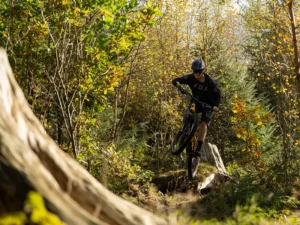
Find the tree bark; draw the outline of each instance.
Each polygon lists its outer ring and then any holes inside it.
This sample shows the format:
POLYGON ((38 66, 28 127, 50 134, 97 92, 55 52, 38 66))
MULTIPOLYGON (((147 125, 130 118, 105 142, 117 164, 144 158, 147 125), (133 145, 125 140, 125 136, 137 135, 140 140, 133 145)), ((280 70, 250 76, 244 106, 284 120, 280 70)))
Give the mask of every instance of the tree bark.
POLYGON ((219 173, 220 173, 227 176, 228 174, 225 167, 223 163, 223 161, 219 153, 217 146, 212 144, 208 143, 205 142, 202 147, 200 158, 201 158, 201 162, 205 162, 216 167, 219 173))
POLYGON ((290 0, 288 3, 288 9, 291 26, 292 35, 293 39, 294 57, 294 62, 296 78, 297 97, 299 104, 300 86, 300 70, 299 53, 298 44, 296 28, 296 22, 294 14, 293 5, 293 0, 290 0))
MULTIPOLYGON (((138 225, 145 224, 167 224, 167 222, 140 208, 131 203, 124 200, 112 193, 104 187, 90 174, 73 159, 61 150, 49 136, 31 110, 21 90, 15 80, 4 49, 0 49, 0 107, 1 111, 0 120, 0 169, 5 165, 18 173, 30 186, 41 194, 59 213, 62 220, 69 224, 75 225, 96 224, 113 224, 111 225, 134 224, 138 225)), ((17 176, 10 176, 11 183, 16 184, 15 180, 17 176)), ((0 170, 0 183, 5 182, 2 178, 0 170)))

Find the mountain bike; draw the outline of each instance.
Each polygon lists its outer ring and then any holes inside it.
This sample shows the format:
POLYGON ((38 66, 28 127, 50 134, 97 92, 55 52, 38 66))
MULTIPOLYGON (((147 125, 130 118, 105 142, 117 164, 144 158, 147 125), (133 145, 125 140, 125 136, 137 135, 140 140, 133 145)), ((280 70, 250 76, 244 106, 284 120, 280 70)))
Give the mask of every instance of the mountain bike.
POLYGON ((196 176, 199 164, 200 164, 200 158, 195 156, 192 154, 195 150, 197 146, 198 140, 196 133, 197 130, 201 121, 198 115, 192 108, 193 104, 197 103, 202 105, 202 107, 207 107, 211 108, 211 106, 205 103, 200 101, 191 95, 189 92, 182 88, 179 88, 180 92, 186 95, 189 99, 189 103, 186 108, 185 113, 183 117, 182 124, 179 130, 172 143, 171 148, 171 153, 174 155, 179 155, 186 148, 187 157, 187 161, 188 175, 191 180, 196 176))

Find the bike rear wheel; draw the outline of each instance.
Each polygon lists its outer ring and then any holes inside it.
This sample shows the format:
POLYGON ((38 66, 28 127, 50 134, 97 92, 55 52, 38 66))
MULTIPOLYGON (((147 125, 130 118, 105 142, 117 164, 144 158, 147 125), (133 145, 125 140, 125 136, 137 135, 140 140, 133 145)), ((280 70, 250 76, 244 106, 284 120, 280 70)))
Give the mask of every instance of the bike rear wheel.
POLYGON ((172 143, 171 149, 171 153, 174 155, 177 155, 181 153, 186 147, 190 142, 197 129, 199 122, 199 117, 196 113, 192 113, 194 114, 191 114, 187 120, 186 120, 182 130, 178 132, 172 143))
POLYGON ((196 176, 200 162, 200 157, 194 156, 192 155, 193 151, 193 149, 192 142, 190 142, 187 147, 187 153, 188 157, 187 162, 188 172, 188 176, 191 180, 192 179, 196 176))

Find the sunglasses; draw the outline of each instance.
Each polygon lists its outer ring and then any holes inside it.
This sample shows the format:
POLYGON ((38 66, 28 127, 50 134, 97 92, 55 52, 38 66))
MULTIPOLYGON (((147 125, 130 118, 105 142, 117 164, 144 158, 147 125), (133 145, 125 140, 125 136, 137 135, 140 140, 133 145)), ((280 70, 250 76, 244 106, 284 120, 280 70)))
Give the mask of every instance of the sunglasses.
POLYGON ((193 73, 196 74, 202 74, 203 70, 194 70, 193 73))

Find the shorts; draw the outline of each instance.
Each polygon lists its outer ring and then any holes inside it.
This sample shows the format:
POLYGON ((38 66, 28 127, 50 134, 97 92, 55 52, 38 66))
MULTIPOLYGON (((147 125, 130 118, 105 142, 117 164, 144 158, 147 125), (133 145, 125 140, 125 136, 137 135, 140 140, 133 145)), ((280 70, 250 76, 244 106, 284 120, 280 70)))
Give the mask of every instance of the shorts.
POLYGON ((199 104, 195 104, 196 113, 198 113, 196 114, 202 113, 201 116, 201 122, 204 121, 207 125, 208 126, 209 126, 212 119, 213 111, 213 106, 212 108, 204 107, 203 106, 199 104))

